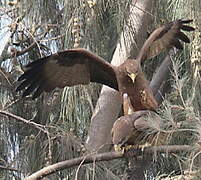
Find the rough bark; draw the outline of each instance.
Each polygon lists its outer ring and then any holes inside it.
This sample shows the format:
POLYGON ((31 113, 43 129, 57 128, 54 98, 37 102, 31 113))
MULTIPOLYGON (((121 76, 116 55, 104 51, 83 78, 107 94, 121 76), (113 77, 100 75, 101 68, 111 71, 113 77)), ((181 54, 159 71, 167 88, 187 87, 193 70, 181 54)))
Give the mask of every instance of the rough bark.
POLYGON ((171 88, 169 81, 167 81, 170 70, 169 71, 171 63, 171 57, 176 53, 173 48, 165 58, 161 65, 160 66, 156 71, 155 75, 153 76, 151 81, 150 84, 150 88, 151 88, 156 99, 159 105, 163 100, 165 95, 165 94, 169 92, 171 88))
MULTIPOLYGON (((72 159, 63 161, 47 166, 40 170, 25 178, 25 180, 38 180, 43 178, 58 171, 77 166, 81 166, 86 164, 98 162, 103 161, 109 161, 115 159, 124 158, 124 154, 120 152, 106 152, 108 153, 94 154, 95 153, 85 155, 85 156, 72 159)), ((153 156, 157 153, 168 153, 173 152, 175 153, 183 151, 190 151, 194 148, 192 146, 184 145, 173 145, 171 146, 158 146, 146 147, 143 152, 139 149, 131 149, 131 152, 127 154, 127 157, 135 157, 149 154, 153 156)), ((134 162, 133 166, 137 166, 134 162)), ((143 160, 139 162, 143 163, 143 160)), ((146 164, 142 164, 143 167, 146 164)), ((137 180, 141 180, 139 177, 137 180)))
MULTIPOLYGON (((111 143, 111 129, 115 120, 117 119, 122 105, 120 94, 116 91, 108 87, 104 86, 102 89, 100 96, 97 103, 95 111, 92 117, 91 122, 88 133, 88 137, 86 142, 86 146, 89 151, 94 151, 99 150, 104 151, 107 149, 105 145, 111 143)), ((118 65, 122 63, 127 57, 134 57, 142 46, 145 39, 147 35, 147 26, 150 21, 150 16, 149 12, 151 11, 153 2, 155 0, 142 0, 135 3, 131 5, 130 10, 130 15, 122 33, 120 38, 120 42, 118 43, 114 54, 111 63, 114 65, 118 65)))

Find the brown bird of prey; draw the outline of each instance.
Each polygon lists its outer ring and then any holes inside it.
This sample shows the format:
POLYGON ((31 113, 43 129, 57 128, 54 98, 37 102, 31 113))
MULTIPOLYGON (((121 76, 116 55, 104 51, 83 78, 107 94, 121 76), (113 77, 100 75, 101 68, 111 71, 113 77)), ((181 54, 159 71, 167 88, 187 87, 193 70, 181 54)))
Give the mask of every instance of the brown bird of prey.
POLYGON ((43 92, 49 92, 57 87, 62 88, 66 86, 72 86, 80 84, 87 84, 91 82, 95 82, 103 84, 120 91, 122 94, 127 93, 135 110, 148 109, 154 109, 157 107, 157 103, 153 96, 153 94, 148 85, 148 83, 143 74, 140 63, 146 59, 152 58, 157 55, 163 50, 175 47, 182 50, 181 40, 189 44, 189 38, 180 30, 189 31, 193 31, 195 28, 185 25, 193 20, 177 20, 156 29, 145 42, 136 59, 128 59, 119 66, 113 66, 100 57, 84 49, 73 49, 62 51, 57 53, 37 60, 27 65, 26 70, 18 79, 23 82, 18 86, 17 91, 24 90, 23 97, 33 93, 33 99, 39 96, 43 92))
POLYGON ((165 136, 166 137, 164 132, 160 132, 160 125, 161 123, 159 115, 151 111, 144 110, 134 112, 131 104, 130 99, 126 93, 124 93, 123 96, 123 109, 124 115, 117 119, 115 122, 111 131, 112 137, 112 139, 114 146, 115 151, 120 151, 124 152, 126 150, 130 149, 130 147, 141 148, 145 147, 147 145, 158 145, 162 144, 165 140, 165 136))
POLYGON ((165 143, 167 137, 167 133, 161 131, 161 123, 160 118, 158 114, 152 111, 144 110, 140 111, 136 111, 134 114, 126 115, 122 116, 116 120, 114 124, 111 132, 112 134, 112 143, 113 141, 115 151, 120 151, 128 148, 133 146, 137 148, 143 147, 146 144, 150 145, 148 146, 155 145, 161 145, 165 143))

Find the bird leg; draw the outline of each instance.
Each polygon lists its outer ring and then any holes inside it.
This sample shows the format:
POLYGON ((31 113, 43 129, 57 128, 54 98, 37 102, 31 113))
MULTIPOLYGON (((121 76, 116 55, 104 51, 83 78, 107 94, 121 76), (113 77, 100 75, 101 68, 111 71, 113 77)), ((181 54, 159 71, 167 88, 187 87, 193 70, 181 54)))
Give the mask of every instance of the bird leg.
POLYGON ((138 159, 137 156, 138 156, 139 146, 137 145, 127 145, 129 146, 123 147, 123 151, 122 151, 125 158, 128 158, 133 157, 136 161, 138 159))
POLYGON ((123 147, 122 147, 119 145, 114 145, 114 148, 116 152, 121 152, 122 155, 125 155, 129 150, 134 148, 137 149, 138 149, 138 146, 136 145, 130 145, 123 147))
POLYGON ((125 151, 128 151, 134 149, 132 150, 138 149, 136 150, 141 149, 142 153, 144 150, 144 148, 152 146, 151 144, 147 143, 146 143, 142 145, 129 145, 125 147, 124 148, 125 151))
POLYGON ((144 148, 149 147, 152 145, 148 143, 143 144, 145 145, 129 145, 124 147, 118 146, 120 145, 115 145, 114 148, 116 152, 120 152, 123 156, 124 154, 124 157, 128 158, 129 157, 134 157, 137 161, 137 157, 140 149, 142 154, 144 150, 144 148))
POLYGON ((149 147, 152 145, 148 143, 143 144, 145 145, 129 145, 125 147, 123 147, 121 153, 122 151, 122 154, 126 157, 134 157, 136 161, 138 158, 136 158, 140 155, 141 156, 144 151, 144 148, 149 147), (140 149, 141 153, 139 155, 139 151, 140 149))

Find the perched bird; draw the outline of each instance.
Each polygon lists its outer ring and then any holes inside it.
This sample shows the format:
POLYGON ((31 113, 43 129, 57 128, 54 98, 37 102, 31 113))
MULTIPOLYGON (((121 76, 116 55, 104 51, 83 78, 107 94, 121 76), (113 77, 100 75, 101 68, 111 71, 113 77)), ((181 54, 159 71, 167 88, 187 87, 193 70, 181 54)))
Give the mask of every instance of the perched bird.
POLYGON ((141 68, 141 62, 145 60, 153 57, 159 54, 162 50, 171 48, 174 46, 179 49, 183 49, 180 40, 189 43, 190 42, 188 38, 181 30, 189 31, 193 31, 195 28, 185 25, 193 20, 177 20, 156 29, 145 42, 136 59, 128 59, 119 66, 113 66, 100 57, 84 49, 73 49, 62 51, 57 53, 37 60, 27 65, 26 70, 18 79, 23 82, 18 86, 17 91, 24 90, 23 97, 33 93, 32 99, 39 97, 41 93, 51 91, 57 87, 62 88, 66 86, 71 86, 81 84, 87 84, 91 82, 95 82, 103 84, 115 89, 122 93, 127 93, 130 98, 131 103, 135 111, 145 109, 155 110, 158 106, 156 101, 141 68))
POLYGON ((146 110, 141 110, 143 111, 137 111, 133 114, 127 115, 122 116, 116 120, 114 124, 111 132, 112 134, 112 143, 113 141, 115 151, 121 151, 125 148, 130 147, 134 147, 139 148, 146 144, 151 145, 149 146, 156 145, 163 145, 167 140, 167 136, 168 134, 163 131, 161 131, 161 123, 160 116, 154 112, 146 110))

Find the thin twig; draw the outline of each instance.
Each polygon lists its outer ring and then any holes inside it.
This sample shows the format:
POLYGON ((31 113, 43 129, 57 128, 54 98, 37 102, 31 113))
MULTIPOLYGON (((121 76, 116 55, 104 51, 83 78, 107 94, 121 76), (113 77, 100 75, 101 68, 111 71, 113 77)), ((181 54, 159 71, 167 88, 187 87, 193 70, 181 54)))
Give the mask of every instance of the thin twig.
POLYGON ((11 87, 12 85, 12 84, 7 75, 5 73, 7 72, 4 72, 2 68, 0 68, 0 72, 6 80, 11 87))
POLYGON ((130 5, 136 8, 145 13, 146 13, 151 16, 153 17, 155 16, 151 13, 147 11, 136 5, 136 2, 130 5))
MULTIPOLYGON (((71 167, 78 166, 82 163, 82 165, 91 163, 96 162, 103 161, 107 161, 115 159, 123 158, 125 156, 120 152, 106 152, 108 153, 94 154, 88 154, 82 157, 80 157, 64 161, 45 167, 44 168, 25 178, 25 180, 39 180, 46 176, 47 176, 56 172, 60 170, 66 169, 71 167)), ((127 157, 138 156, 144 154, 149 154, 164 153, 176 152, 183 151, 189 151, 193 149, 193 147, 192 146, 184 145, 172 145, 170 146, 161 146, 145 147, 143 151, 143 153, 140 148, 136 149, 136 148, 131 149, 133 153, 131 154, 130 152, 127 156, 127 157)))
POLYGON ((34 127, 34 128, 39 130, 46 134, 48 134, 48 130, 47 132, 46 127, 40 124, 38 124, 34 122, 27 120, 19 116, 13 114, 6 111, 0 110, 0 114, 13 118, 18 121, 22 122, 31 126, 34 127))
POLYGON ((20 170, 10 167, 2 166, 0 164, 0 169, 3 170, 7 170, 11 171, 22 172, 20 170))

